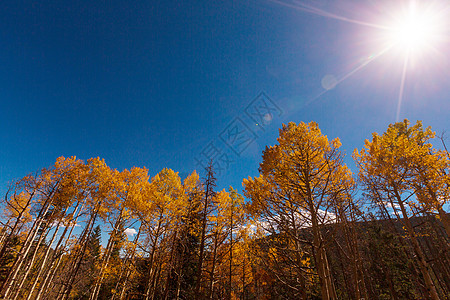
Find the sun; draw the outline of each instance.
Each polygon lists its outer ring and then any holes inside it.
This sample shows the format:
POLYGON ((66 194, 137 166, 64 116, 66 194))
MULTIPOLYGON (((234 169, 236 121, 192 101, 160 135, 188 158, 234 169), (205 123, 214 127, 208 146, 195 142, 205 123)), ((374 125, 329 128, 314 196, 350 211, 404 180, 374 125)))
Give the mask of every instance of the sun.
POLYGON ((396 49, 409 55, 418 54, 422 54, 429 49, 435 48, 437 42, 439 42, 439 38, 444 27, 438 11, 431 10, 426 7, 418 7, 415 1, 411 1, 408 8, 399 13, 387 26, 386 37, 388 46, 396 49))
POLYGON ((384 33, 383 38, 386 42, 383 53, 393 51, 395 59, 399 58, 403 63, 397 102, 396 121, 400 120, 400 111, 405 91, 405 84, 408 71, 418 65, 428 68, 433 65, 437 58, 442 58, 442 54, 439 50, 448 38, 448 30, 449 8, 448 4, 444 6, 438 5, 441 2, 429 1, 420 1, 410 0, 406 2, 408 5, 398 10, 393 9, 391 22, 385 23, 386 26, 382 26, 384 33))
POLYGON ((409 51, 419 50, 424 47, 430 44, 436 31, 435 25, 430 18, 426 18, 415 14, 411 14, 403 20, 393 29, 392 33, 392 43, 397 46, 401 47, 409 51))

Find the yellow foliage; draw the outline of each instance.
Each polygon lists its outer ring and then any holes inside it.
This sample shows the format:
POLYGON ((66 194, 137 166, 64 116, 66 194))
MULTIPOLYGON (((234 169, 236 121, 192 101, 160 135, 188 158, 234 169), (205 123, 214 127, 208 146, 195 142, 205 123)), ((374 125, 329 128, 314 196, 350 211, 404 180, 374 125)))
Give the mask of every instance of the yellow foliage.
POLYGON ((422 210, 440 209, 448 198, 449 162, 448 157, 441 151, 435 150, 430 142, 436 135, 429 127, 424 129, 420 120, 412 127, 406 119, 402 122, 389 125, 387 131, 381 135, 374 133, 371 141, 366 140, 364 148, 359 151, 355 149, 353 156, 359 167, 359 178, 368 186, 375 187, 379 190, 389 191, 387 197, 394 198, 394 201, 404 201, 411 209, 422 210), (407 195, 415 195, 416 200, 407 195))

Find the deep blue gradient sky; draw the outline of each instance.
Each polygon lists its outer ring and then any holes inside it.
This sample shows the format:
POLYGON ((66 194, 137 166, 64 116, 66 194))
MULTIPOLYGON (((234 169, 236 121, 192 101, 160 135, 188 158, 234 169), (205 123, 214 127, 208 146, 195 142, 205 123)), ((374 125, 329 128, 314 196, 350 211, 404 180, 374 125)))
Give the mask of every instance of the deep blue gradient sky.
MULTIPOLYGON (((282 123, 316 121, 329 138, 340 137, 350 166, 355 170, 350 155, 354 148, 360 148, 373 131, 383 132, 396 118, 403 63, 401 55, 390 53, 375 57, 381 50, 376 29, 303 11, 300 2, 242 1, 109 1, 5 0, 0 2, 0 190, 3 194, 9 181, 52 164, 58 156, 76 156, 83 159, 100 156, 112 167, 120 169, 146 165, 152 176, 166 166, 183 174, 199 168, 195 161, 211 141, 222 153, 227 153, 233 161, 219 178, 219 189, 231 185, 241 190, 242 178, 256 175, 264 146, 274 144, 282 123), (220 135, 237 118, 256 135, 252 143, 237 156, 220 140, 220 135), (245 115, 245 110, 262 91, 283 111, 262 127, 245 115), (327 91, 323 86, 328 87, 323 77, 343 79, 336 87, 327 91), (354 69, 370 61, 356 73, 346 77, 354 69)), ((421 120, 438 132, 450 129, 450 71, 448 42, 441 42, 435 50, 418 58, 408 67, 399 119, 421 120)), ((316 0, 303 3, 337 15, 369 22, 377 22, 393 12, 391 1, 336 1, 316 0)))

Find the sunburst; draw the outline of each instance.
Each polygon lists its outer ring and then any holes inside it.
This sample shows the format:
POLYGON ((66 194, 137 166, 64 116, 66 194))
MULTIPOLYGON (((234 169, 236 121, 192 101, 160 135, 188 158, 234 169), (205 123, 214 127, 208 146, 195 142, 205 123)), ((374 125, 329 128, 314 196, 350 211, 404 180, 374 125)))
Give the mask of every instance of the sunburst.
POLYGON ((435 49, 442 38, 445 28, 445 20, 442 15, 442 11, 438 11, 435 7, 430 5, 430 3, 422 2, 410 1, 406 7, 393 14, 391 19, 386 23, 386 29, 383 34, 388 45, 399 51, 400 54, 406 56, 412 56, 424 54, 430 50, 435 49))
MULTIPOLYGON (((370 43, 374 45, 376 40, 376 47, 369 50, 372 54, 366 59, 364 59, 346 74, 340 76, 333 82, 333 87, 351 76, 382 56, 392 54, 396 60, 402 62, 402 72, 397 103, 396 120, 398 122, 408 69, 413 64, 429 64, 436 61, 435 57, 446 57, 440 49, 440 43, 449 41, 450 15, 450 4, 443 0, 432 0, 426 1, 410 0, 380 3, 377 11, 386 13, 378 19, 360 20, 332 13, 323 9, 316 8, 301 1, 286 2, 285 0, 268 0, 280 5, 316 15, 370 28, 370 32, 374 34, 370 43)), ((315 98, 319 97, 330 89, 326 89, 315 98)))

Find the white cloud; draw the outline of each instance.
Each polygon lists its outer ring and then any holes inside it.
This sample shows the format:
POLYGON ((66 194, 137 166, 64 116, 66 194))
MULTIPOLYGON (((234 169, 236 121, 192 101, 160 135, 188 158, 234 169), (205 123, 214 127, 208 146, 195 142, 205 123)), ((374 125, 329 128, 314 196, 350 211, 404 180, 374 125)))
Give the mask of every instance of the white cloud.
POLYGON ((387 208, 391 208, 400 209, 400 206, 399 205, 395 203, 393 205, 389 202, 388 201, 384 202, 384 203, 387 208))
POLYGON ((128 236, 133 236, 138 233, 137 232, 134 228, 128 228, 126 229, 125 229, 124 233, 128 236))

